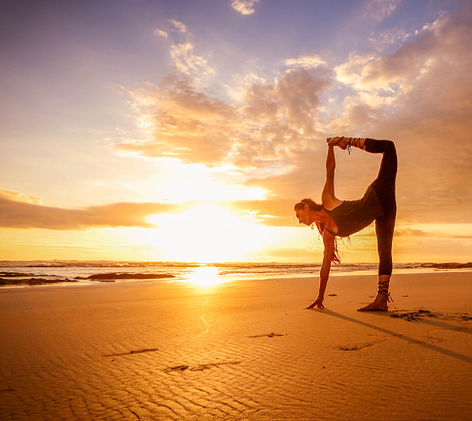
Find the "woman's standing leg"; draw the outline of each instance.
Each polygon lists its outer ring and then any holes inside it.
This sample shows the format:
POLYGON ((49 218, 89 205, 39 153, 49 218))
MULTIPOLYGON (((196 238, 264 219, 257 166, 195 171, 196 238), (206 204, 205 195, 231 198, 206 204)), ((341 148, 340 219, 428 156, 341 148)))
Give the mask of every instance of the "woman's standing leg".
POLYGON ((371 185, 374 189, 378 197, 385 215, 376 219, 376 233, 378 246, 379 260, 379 287, 377 295, 374 302, 363 308, 359 311, 388 310, 389 288, 389 284, 393 266, 392 259, 392 247, 396 213, 395 185, 397 170, 397 157, 395 145, 391 140, 378 140, 367 138, 357 138, 335 137, 328 139, 328 145, 336 145, 343 149, 354 147, 361 149, 370 153, 382 153, 383 155, 379 172, 377 178, 371 185))
POLYGON ((371 184, 376 192, 382 207, 384 215, 376 219, 376 231, 379 259, 379 275, 378 292, 374 301, 366 307, 359 309, 361 311, 384 311, 388 310, 389 293, 389 284, 393 268, 392 247, 396 215, 395 185, 397 170, 397 158, 395 146, 393 142, 386 140, 377 141, 372 139, 366 139, 364 147, 367 152, 374 153, 383 153, 382 161, 377 179, 371 184))

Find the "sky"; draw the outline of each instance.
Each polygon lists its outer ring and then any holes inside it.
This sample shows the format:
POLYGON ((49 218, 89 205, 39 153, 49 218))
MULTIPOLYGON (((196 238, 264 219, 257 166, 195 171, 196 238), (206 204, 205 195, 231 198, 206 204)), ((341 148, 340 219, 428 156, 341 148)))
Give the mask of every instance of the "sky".
MULTIPOLYGON (((0 12, 0 260, 69 259, 220 262, 224 261, 321 262, 322 243, 316 231, 298 224, 292 205, 307 196, 320 203, 325 174, 326 138, 333 136, 365 137, 394 140, 400 161, 397 182, 398 215, 394 243, 395 262, 472 261, 472 3, 467 0, 60 0, 0 0, 0 12)), ((336 195, 343 200, 359 199, 378 172, 380 156, 353 149, 351 154, 336 147, 336 195)), ((339 244, 344 262, 377 262, 375 235, 373 225, 339 244)))

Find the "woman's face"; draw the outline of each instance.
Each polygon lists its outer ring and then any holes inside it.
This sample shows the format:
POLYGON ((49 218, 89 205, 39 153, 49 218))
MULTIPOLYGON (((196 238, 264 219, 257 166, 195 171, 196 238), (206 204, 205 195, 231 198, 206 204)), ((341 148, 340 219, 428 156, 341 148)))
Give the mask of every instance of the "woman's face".
POLYGON ((295 214, 300 224, 311 225, 311 224, 309 221, 309 217, 308 212, 309 214, 309 209, 307 205, 305 205, 304 209, 299 210, 295 210, 295 214))

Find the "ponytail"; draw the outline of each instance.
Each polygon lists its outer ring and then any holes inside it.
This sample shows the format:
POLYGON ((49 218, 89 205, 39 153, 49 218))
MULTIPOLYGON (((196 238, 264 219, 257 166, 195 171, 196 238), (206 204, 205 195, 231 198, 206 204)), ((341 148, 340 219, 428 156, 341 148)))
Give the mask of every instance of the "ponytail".
MULTIPOLYGON (((331 260, 334 264, 341 264, 341 258, 339 253, 338 246, 337 238, 335 235, 334 240, 333 252, 331 260)), ((325 224, 320 222, 315 222, 316 225, 320 234, 323 235, 325 228, 325 224)))

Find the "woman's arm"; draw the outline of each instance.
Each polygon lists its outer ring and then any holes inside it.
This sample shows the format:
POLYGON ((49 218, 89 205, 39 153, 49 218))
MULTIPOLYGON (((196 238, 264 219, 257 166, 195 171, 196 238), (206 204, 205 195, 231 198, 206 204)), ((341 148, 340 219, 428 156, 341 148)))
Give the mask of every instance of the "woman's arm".
POLYGON ((323 302, 326 288, 329 277, 334 247, 335 236, 325 230, 323 234, 323 242, 324 246, 323 259, 320 271, 320 276, 319 291, 317 299, 307 308, 309 309, 315 307, 320 309, 324 308, 323 302))
POLYGON ((329 209, 333 209, 338 206, 343 202, 335 197, 335 189, 334 182, 336 162, 335 163, 334 145, 328 145, 328 151, 326 161, 326 178, 325 183, 322 194, 322 203, 329 209))

